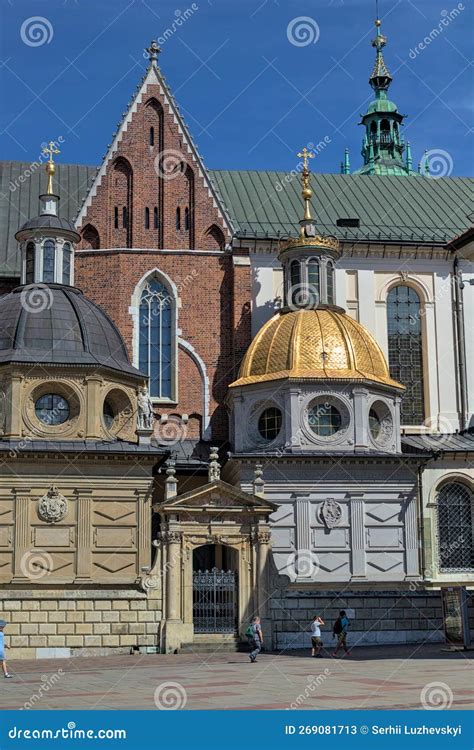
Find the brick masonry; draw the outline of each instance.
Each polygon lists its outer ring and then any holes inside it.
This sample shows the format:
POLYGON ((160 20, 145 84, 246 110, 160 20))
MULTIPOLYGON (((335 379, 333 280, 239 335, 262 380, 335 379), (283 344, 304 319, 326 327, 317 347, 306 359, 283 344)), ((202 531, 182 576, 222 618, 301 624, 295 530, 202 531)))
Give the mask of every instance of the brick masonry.
MULTIPOLYGON (((209 385, 212 439, 226 441, 228 434, 227 417, 223 403, 228 385, 234 378, 243 355, 251 340, 250 306, 251 294, 250 266, 246 263, 236 264, 230 251, 223 248, 230 240, 230 232, 212 194, 196 156, 188 146, 182 125, 170 108, 163 90, 158 83, 147 83, 130 121, 122 130, 115 150, 106 161, 106 168, 79 228, 82 236, 75 259, 75 283, 91 299, 105 309, 123 334, 131 359, 133 355, 133 323, 129 308, 137 284, 157 267, 178 289, 178 328, 183 339, 205 363, 209 385), (155 227, 155 208, 158 223, 155 227)), ((178 402, 158 408, 158 414, 195 415, 195 422, 187 425, 186 436, 196 438, 203 422, 204 383, 189 350, 181 347, 178 360, 178 402)))

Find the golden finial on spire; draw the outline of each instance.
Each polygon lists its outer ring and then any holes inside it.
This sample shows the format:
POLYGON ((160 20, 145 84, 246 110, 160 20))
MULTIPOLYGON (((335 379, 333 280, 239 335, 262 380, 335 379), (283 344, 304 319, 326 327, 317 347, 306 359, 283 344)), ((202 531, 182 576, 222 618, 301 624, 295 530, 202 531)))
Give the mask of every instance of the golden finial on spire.
POLYGON ((308 150, 305 146, 297 155, 298 157, 303 159, 302 184, 302 196, 305 204, 304 217, 305 220, 310 220, 312 219, 310 207, 310 200, 312 196, 312 191, 310 185, 310 172, 307 159, 316 157, 314 153, 308 150))
POLYGON ((49 157, 45 167, 48 177, 48 181, 46 194, 50 195, 54 195, 53 188, 53 177, 55 173, 56 169, 55 164, 53 160, 53 154, 59 154, 60 152, 56 145, 54 141, 50 141, 48 145, 43 148, 43 154, 49 157))

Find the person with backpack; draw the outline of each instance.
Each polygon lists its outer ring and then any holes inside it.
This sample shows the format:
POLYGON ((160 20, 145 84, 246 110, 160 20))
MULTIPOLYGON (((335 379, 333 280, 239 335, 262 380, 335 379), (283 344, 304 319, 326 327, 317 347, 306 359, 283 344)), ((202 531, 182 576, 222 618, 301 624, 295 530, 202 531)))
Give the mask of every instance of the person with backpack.
POLYGON ((349 655, 349 650, 348 650, 346 641, 348 628, 350 627, 350 622, 348 619, 344 610, 339 611, 339 616, 336 620, 333 627, 333 637, 337 636, 338 640, 336 648, 332 656, 336 656, 340 646, 344 647, 345 655, 349 655))
POLYGON ((263 635, 261 625, 260 617, 255 616, 246 631, 250 646, 252 650, 249 656, 251 663, 255 663, 263 645, 263 635))
POLYGON ((322 658, 321 652, 323 643, 322 642, 320 626, 325 624, 323 619, 319 616, 315 615, 310 625, 311 638, 312 648, 312 657, 322 658))

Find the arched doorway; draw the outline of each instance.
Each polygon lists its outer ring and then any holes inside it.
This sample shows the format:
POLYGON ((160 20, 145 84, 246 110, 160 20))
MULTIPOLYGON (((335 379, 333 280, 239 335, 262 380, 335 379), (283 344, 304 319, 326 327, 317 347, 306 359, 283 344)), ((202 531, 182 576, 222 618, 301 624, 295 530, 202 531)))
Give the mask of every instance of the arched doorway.
POLYGON ((195 633, 212 633, 233 634, 237 632, 238 626, 238 553, 230 547, 220 544, 206 544, 193 549, 193 625, 195 633))

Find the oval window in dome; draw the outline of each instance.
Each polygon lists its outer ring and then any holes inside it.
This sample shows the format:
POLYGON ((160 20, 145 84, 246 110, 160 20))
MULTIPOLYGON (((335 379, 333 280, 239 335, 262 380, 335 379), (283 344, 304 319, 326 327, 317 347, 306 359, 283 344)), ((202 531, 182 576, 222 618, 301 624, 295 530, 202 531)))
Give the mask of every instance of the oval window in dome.
POLYGON ((275 439, 280 432, 282 425, 282 413, 277 407, 267 407, 260 415, 258 421, 258 430, 261 436, 266 440, 270 441, 275 439))
POLYGON ((103 420, 105 425, 107 429, 111 429, 115 418, 115 413, 112 405, 109 400, 105 400, 103 407, 103 420))
POLYGON ((381 429, 381 421, 379 416, 377 412, 374 408, 371 408, 369 412, 369 428, 373 439, 376 440, 379 438, 381 429))
POLYGON ((70 415, 70 407, 68 402, 64 397, 57 394, 46 394, 37 399, 35 406, 35 413, 37 418, 43 423, 47 425, 57 425, 62 424, 68 420, 70 415))

